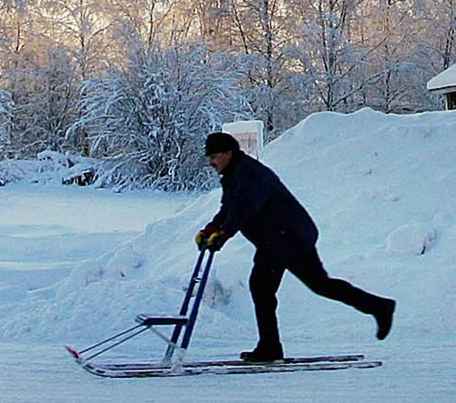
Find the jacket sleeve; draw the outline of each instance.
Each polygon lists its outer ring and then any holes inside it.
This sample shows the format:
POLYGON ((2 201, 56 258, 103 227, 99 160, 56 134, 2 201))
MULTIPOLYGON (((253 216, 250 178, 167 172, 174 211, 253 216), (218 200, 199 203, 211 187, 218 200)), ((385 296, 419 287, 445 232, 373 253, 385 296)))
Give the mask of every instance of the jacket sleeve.
POLYGON ((226 219, 227 214, 227 210, 226 206, 224 202, 224 197, 222 197, 221 207, 220 208, 211 221, 207 224, 205 228, 221 228, 226 219))
POLYGON ((256 175, 252 172, 241 172, 233 183, 230 190, 230 194, 226 203, 222 208, 224 212, 224 220, 221 226, 228 238, 233 236, 239 231, 243 224, 247 222, 260 211, 270 198, 273 192, 275 185, 275 178, 273 172, 266 172, 256 175))

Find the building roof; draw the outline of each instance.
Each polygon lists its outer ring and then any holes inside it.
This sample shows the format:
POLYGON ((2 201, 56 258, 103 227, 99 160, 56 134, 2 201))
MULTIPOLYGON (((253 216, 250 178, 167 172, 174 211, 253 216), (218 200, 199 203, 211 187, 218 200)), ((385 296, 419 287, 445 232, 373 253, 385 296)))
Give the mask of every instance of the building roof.
POLYGON ((427 86, 427 90, 434 92, 441 93, 456 92, 456 64, 454 64, 448 68, 428 81, 427 86))

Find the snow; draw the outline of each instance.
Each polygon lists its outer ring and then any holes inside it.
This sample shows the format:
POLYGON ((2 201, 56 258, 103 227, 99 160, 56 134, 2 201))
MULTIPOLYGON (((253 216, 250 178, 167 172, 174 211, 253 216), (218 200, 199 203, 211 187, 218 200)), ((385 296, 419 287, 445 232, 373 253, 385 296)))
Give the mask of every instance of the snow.
MULTIPOLYGON (((219 206, 220 190, 198 195, 139 192, 117 194, 101 189, 23 184, 13 184, 0 188, 0 364, 0 402, 125 402, 130 401, 165 402, 330 402, 453 402, 456 390, 455 296, 456 236, 456 170, 454 166, 456 112, 432 112, 406 116, 386 115, 366 108, 349 115, 328 112, 311 115, 264 149, 263 161, 274 169, 314 217, 320 229, 319 251, 328 272, 373 292, 393 297, 399 302, 392 334, 383 342, 376 341, 374 320, 343 305, 317 297, 287 273, 279 292, 279 317, 282 337, 287 356, 364 352, 369 358, 385 362, 380 369, 309 373, 214 376, 156 380, 144 379, 123 381, 95 378, 76 367, 61 346, 68 343, 80 348, 133 325, 136 314, 144 312, 176 313, 197 254, 193 241, 194 233, 210 219, 219 206)), ((239 235, 217 255, 187 359, 212 359, 235 358, 239 351, 253 347, 256 340, 253 310, 248 291, 248 276, 254 249, 239 235)), ((161 340, 149 333, 106 355, 108 359, 132 359, 159 358, 165 349, 161 340)))
POLYGON ((434 77, 428 81, 427 85, 427 89, 431 91, 435 91, 447 88, 456 86, 456 63, 434 77))

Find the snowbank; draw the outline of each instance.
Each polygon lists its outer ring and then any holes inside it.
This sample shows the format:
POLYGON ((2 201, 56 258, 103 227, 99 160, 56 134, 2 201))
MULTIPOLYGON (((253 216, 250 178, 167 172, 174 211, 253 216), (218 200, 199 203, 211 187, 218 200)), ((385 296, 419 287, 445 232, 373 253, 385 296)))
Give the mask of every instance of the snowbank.
MULTIPOLYGON (((264 162, 275 170, 314 217, 319 226, 321 236, 318 246, 327 270, 334 276, 345 278, 371 291, 392 296, 398 300, 396 334, 420 338, 424 334, 434 334, 441 338, 450 335, 456 319, 456 310, 447 308, 454 305, 454 273, 456 229, 456 170, 453 165, 456 152, 456 112, 436 112, 405 116, 386 115, 366 108, 352 114, 320 113, 312 115, 265 148, 264 162)), ((200 197, 179 214, 148 226, 144 232, 114 250, 89 259, 76 268, 64 279, 45 291, 25 294, 13 288, 0 295, 0 335, 4 338, 23 338, 57 340, 78 340, 89 334, 92 341, 130 325, 135 315, 141 312, 176 312, 196 257, 193 236, 218 210, 220 191, 216 190, 200 197)), ((238 235, 216 258, 197 332, 212 337, 254 337, 253 313, 248 292, 248 275, 254 249, 238 235)), ((312 294, 288 274, 280 291, 280 315, 284 341, 341 338, 353 340, 373 338, 374 325, 367 325, 365 317, 312 294)))

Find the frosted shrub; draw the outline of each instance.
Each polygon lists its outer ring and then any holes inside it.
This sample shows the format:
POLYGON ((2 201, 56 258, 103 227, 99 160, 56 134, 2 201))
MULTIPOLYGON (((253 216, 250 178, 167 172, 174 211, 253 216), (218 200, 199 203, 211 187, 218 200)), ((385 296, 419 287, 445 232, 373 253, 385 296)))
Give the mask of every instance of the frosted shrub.
POLYGON ((68 135, 82 128, 88 135, 91 156, 111 161, 100 175, 99 185, 115 185, 121 187, 152 187, 165 190, 184 190, 207 189, 213 186, 214 179, 204 157, 203 146, 206 135, 211 131, 220 129, 223 122, 249 117, 248 108, 238 89, 238 74, 227 68, 225 58, 215 55, 209 55, 203 47, 194 47, 183 50, 174 49, 163 52, 156 52, 145 58, 139 58, 141 62, 132 61, 126 71, 114 71, 104 78, 86 82, 82 90, 82 105, 83 117, 73 126, 68 135))

